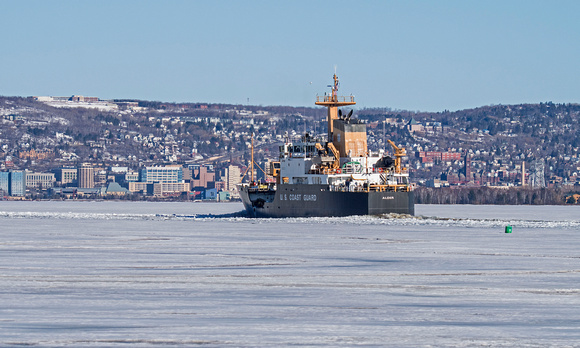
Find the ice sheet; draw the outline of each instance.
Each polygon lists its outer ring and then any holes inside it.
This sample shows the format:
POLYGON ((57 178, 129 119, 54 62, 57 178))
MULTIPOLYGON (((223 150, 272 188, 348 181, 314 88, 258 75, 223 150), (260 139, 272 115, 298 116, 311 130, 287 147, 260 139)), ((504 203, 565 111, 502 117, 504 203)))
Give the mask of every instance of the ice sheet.
POLYGON ((532 207, 416 206, 419 217, 400 216, 298 219, 251 219, 243 217, 241 204, 106 202, 0 202, 0 346, 221 346, 245 347, 266 346, 313 346, 482 347, 486 346, 519 347, 577 346, 580 341, 580 290, 579 207, 532 207), (506 223, 514 225, 512 234, 503 233, 506 223))

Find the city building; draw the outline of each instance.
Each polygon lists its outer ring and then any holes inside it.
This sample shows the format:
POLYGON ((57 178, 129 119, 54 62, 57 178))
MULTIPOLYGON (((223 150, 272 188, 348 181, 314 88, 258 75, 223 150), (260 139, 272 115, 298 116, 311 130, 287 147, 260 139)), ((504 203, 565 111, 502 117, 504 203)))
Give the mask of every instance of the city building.
POLYGON ((189 182, 191 181, 192 177, 192 173, 190 169, 190 166, 186 167, 183 167, 182 165, 182 180, 189 182))
POLYGON ((214 187, 218 192, 226 190, 226 183, 223 181, 217 181, 215 182, 214 183, 214 187))
POLYGON ((218 191, 215 189, 206 189, 204 193, 204 195, 203 199, 207 200, 211 200, 214 201, 218 199, 218 191))
POLYGON ((470 181, 474 178, 471 177, 471 158, 468 153, 466 153, 464 159, 464 166, 463 173, 465 176, 465 180, 469 182, 470 181))
POLYGON ((411 118, 409 122, 407 124, 407 128, 410 133, 421 132, 425 131, 423 125, 418 122, 413 118, 411 118))
POLYGON ((54 173, 40 173, 26 172, 26 188, 34 188, 45 189, 54 187, 55 181, 56 181, 54 173))
POLYGON ((9 178, 10 176, 10 172, 0 172, 0 196, 5 196, 9 195, 10 187, 10 182, 9 178))
POLYGON ((225 182, 225 190, 232 192, 237 192, 237 186, 235 186, 241 182, 241 172, 239 167, 232 165, 230 165, 222 170, 222 176, 221 180, 225 182))
POLYGON ((54 152, 51 150, 40 150, 30 149, 32 150, 24 151, 24 150, 19 152, 19 158, 22 159, 33 159, 40 160, 50 158, 54 158, 54 152))
POLYGON ((189 183, 184 182, 180 183, 170 183, 163 182, 159 183, 153 183, 153 192, 154 196, 178 195, 184 192, 189 192, 189 183))
POLYGON ((213 171, 213 165, 190 165, 189 168, 191 171, 191 187, 208 187, 208 182, 215 182, 215 174, 213 171))
POLYGON ((53 170, 54 174, 55 174, 56 184, 59 185, 65 186, 69 184, 75 184, 77 181, 78 170, 76 168, 72 167, 62 167, 64 168, 60 168, 53 170))
POLYGON ((78 175, 77 173, 78 181, 78 187, 81 188, 94 188, 95 184, 95 180, 94 169, 91 164, 87 163, 83 163, 78 169, 78 175))
POLYGON ((124 166, 123 167, 119 166, 113 166, 111 167, 110 168, 110 172, 114 174, 121 173, 127 173, 129 170, 129 168, 124 166))
POLYGON ((231 199, 231 195, 229 191, 219 191, 217 196, 217 200, 220 201, 228 201, 231 199))
POLYGON ((96 97, 88 97, 80 95, 74 95, 68 99, 71 101, 80 102, 98 102, 100 98, 96 97))
POLYGON ((153 185, 152 183, 142 182, 128 182, 128 190, 132 193, 137 193, 146 194, 150 195, 153 194, 153 185))
POLYGON ((461 160, 461 153, 457 152, 451 152, 429 151, 416 151, 415 154, 415 158, 420 158, 423 163, 437 161, 448 162, 452 161, 461 160))
POLYGON ((146 167, 141 169, 140 174, 140 182, 153 183, 181 183, 183 179, 182 167, 177 165, 176 166, 154 167, 146 167))
POLYGON ((98 186, 102 186, 106 184, 108 180, 108 178, 107 171, 102 169, 96 170, 98 169, 94 168, 94 185, 98 186))
POLYGON ((129 190, 120 186, 117 182, 112 182, 108 184, 106 188, 105 193, 107 196, 117 196, 115 197, 123 196, 129 193, 129 190))
POLYGON ((138 172, 130 171, 126 173, 125 174, 124 178, 125 182, 135 182, 139 181, 139 174, 138 172))
POLYGON ((10 171, 9 180, 9 196, 24 196, 26 193, 26 171, 10 171))

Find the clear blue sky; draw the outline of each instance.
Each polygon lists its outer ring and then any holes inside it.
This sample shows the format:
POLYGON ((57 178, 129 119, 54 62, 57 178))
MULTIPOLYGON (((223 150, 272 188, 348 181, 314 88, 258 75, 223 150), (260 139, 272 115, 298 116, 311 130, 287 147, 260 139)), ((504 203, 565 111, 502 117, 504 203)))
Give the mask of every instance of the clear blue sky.
POLYGON ((49 95, 60 96, 78 94, 103 98, 130 98, 165 101, 245 104, 270 105, 312 106, 316 95, 327 91, 336 65, 341 82, 341 94, 357 96, 358 107, 390 107, 396 109, 431 111, 454 110, 493 104, 535 103, 545 101, 578 103, 580 99, 580 1, 468 1, 142 1, 8 1, 0 0, 0 70, 0 95, 13 96, 49 95))

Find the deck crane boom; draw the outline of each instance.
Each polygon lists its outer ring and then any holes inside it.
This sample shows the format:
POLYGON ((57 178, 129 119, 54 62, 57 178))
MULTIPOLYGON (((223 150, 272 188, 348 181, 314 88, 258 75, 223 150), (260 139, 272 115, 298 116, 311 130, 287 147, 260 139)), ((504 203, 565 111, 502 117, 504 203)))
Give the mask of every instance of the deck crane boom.
POLYGON ((389 139, 387 139, 388 143, 392 146, 395 152, 394 154, 395 158, 395 173, 401 174, 402 173, 401 162, 402 157, 406 157, 406 152, 404 148, 399 148, 394 142, 389 139))

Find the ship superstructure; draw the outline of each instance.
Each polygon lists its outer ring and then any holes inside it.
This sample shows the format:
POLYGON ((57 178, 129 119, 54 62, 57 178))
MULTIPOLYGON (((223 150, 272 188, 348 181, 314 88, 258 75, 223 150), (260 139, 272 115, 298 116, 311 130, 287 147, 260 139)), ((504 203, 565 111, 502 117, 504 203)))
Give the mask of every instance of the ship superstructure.
POLYGON ((335 73, 333 77, 334 83, 330 94, 317 98, 316 104, 328 107, 328 128, 327 139, 318 139, 306 134, 298 141, 292 142, 288 139, 279 146, 279 161, 272 163, 271 171, 275 179, 275 183, 253 183, 239 185, 239 191, 246 209, 251 217, 332 216, 363 215, 392 213, 414 214, 412 187, 406 168, 402 167, 401 160, 406 154, 404 149, 389 141, 394 150, 394 158, 381 151, 375 152, 369 151, 367 146, 366 123, 352 117, 353 111, 345 115, 339 107, 356 104, 353 96, 343 97, 338 95, 339 80, 335 73))

